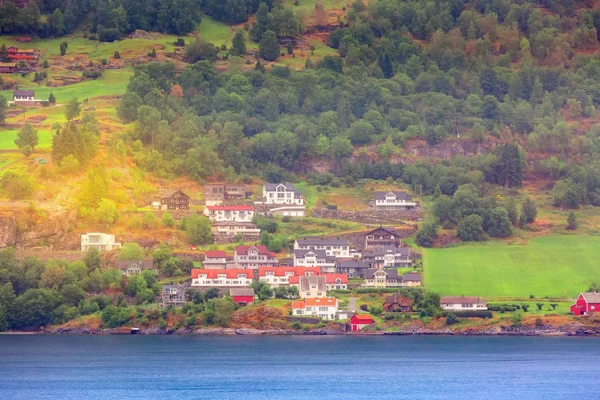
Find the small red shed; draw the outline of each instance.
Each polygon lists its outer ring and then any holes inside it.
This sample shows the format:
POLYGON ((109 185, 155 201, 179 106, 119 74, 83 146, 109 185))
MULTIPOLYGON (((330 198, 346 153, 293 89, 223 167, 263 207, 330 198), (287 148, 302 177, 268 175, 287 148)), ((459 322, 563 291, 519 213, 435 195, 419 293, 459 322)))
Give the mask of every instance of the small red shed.
POLYGON ((254 296, 255 294, 253 288, 230 288, 230 295, 235 303, 242 305, 252 304, 254 301, 254 296))
POLYGON ((365 327, 372 325, 374 322, 373 318, 369 315, 365 314, 357 314, 351 317, 350 321, 351 331, 355 332, 361 330, 365 327))
POLYGON ((589 292, 585 293, 581 293, 575 303, 570 309, 574 315, 583 315, 596 312, 600 312, 600 293, 594 292, 589 292))

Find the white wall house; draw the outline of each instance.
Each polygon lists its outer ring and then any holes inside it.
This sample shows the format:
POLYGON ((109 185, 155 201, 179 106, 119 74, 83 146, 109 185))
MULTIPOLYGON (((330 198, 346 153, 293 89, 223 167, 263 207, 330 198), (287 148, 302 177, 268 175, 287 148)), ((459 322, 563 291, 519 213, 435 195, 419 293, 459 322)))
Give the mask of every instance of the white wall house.
POLYGON ((234 263, 236 268, 251 269, 256 269, 262 266, 274 266, 279 264, 279 260, 274 255, 274 253, 268 251, 267 247, 263 245, 259 245, 255 246, 237 246, 234 251, 234 263))
POLYGON ((442 309, 450 311, 457 311, 480 310, 487 310, 487 301, 479 297, 473 296, 445 296, 440 298, 440 304, 442 309))
POLYGON ((400 210, 413 209, 417 207, 417 202, 413 201, 411 196, 409 196, 406 192, 400 191, 391 191, 387 192, 375 192, 375 205, 376 209, 381 210, 400 210))
POLYGON ((251 222, 254 216, 254 207, 250 206, 206 206, 204 212, 204 214, 213 222, 251 222))
POLYGON ((310 267, 320 267, 322 273, 335 273, 336 263, 337 259, 333 256, 327 256, 326 251, 324 250, 294 250, 293 266, 310 267))
MULTIPOLYGON (((291 277, 309 276, 318 275, 321 270, 317 267, 260 267, 258 270, 258 278, 260 282, 268 283, 271 287, 284 286, 289 286, 294 280, 290 281, 291 277)), ((297 278, 294 282, 298 282, 297 278)))
POLYGON ((313 316, 328 320, 335 320, 338 309, 338 302, 336 298, 308 298, 302 301, 294 301, 292 304, 292 314, 295 316, 313 316))
POLYGON ((115 249, 121 248, 121 243, 115 242, 115 235, 108 234, 102 233, 88 233, 81 235, 81 251, 87 251, 92 248, 95 248, 100 251, 109 251, 115 249))
POLYGON ((294 242, 294 250, 321 250, 325 251, 326 255, 338 258, 350 258, 350 246, 347 240, 323 238, 311 238, 307 239, 299 239, 294 242))
POLYGON ((192 280, 191 286, 212 287, 247 287, 253 282, 253 271, 234 269, 193 269, 191 274, 192 280))
POLYGON ((263 185, 263 200, 265 204, 298 205, 304 206, 304 199, 302 195, 299 191, 296 191, 294 185, 289 183, 268 183, 263 185))
POLYGON ((378 246, 367 249, 363 251, 363 259, 373 268, 411 267, 412 261, 410 257, 410 248, 391 246, 378 246))

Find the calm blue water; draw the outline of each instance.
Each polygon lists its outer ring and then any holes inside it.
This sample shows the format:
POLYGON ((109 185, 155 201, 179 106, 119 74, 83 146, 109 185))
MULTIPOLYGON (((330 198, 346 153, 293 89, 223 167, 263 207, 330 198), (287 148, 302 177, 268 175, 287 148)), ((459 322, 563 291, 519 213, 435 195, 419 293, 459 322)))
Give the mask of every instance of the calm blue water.
POLYGON ((600 338, 457 337, 167 337, 143 336, 0 336, 0 399, 308 399, 593 399, 600 400, 600 338))

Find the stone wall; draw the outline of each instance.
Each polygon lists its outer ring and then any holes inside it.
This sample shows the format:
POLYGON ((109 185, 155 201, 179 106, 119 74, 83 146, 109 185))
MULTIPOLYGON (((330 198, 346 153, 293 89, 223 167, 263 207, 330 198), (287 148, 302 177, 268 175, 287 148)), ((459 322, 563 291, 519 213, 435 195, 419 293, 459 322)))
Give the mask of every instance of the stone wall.
MULTIPOLYGON (((236 243, 237 234, 236 236, 226 235, 213 235, 213 240, 215 244, 231 244, 236 243)), ((260 235, 243 235, 242 239, 243 239, 244 242, 260 242, 260 235)))
POLYGON ((325 219, 343 220, 367 224, 375 224, 396 223, 404 221, 417 221, 421 220, 421 211, 420 207, 413 210, 374 210, 352 211, 332 210, 320 208, 316 208, 312 210, 312 216, 325 219))

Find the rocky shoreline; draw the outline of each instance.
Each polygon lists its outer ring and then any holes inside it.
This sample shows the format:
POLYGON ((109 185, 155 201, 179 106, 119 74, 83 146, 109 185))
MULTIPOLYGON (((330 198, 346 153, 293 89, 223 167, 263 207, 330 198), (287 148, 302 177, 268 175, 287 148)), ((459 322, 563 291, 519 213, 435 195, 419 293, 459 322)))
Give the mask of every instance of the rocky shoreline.
POLYGON ((264 330, 249 328, 237 328, 173 329, 162 330, 157 328, 139 329, 133 334, 130 329, 119 328, 111 329, 96 329, 84 327, 72 328, 62 328, 48 329, 36 332, 4 332, 4 334, 30 334, 53 335, 155 335, 198 336, 303 336, 335 335, 362 336, 600 336, 600 327, 566 325, 562 327, 496 327, 485 329, 475 329, 461 330, 441 329, 437 330, 427 329, 415 326, 409 326, 402 330, 394 331, 373 331, 351 332, 338 329, 322 328, 309 330, 271 329, 264 330))

